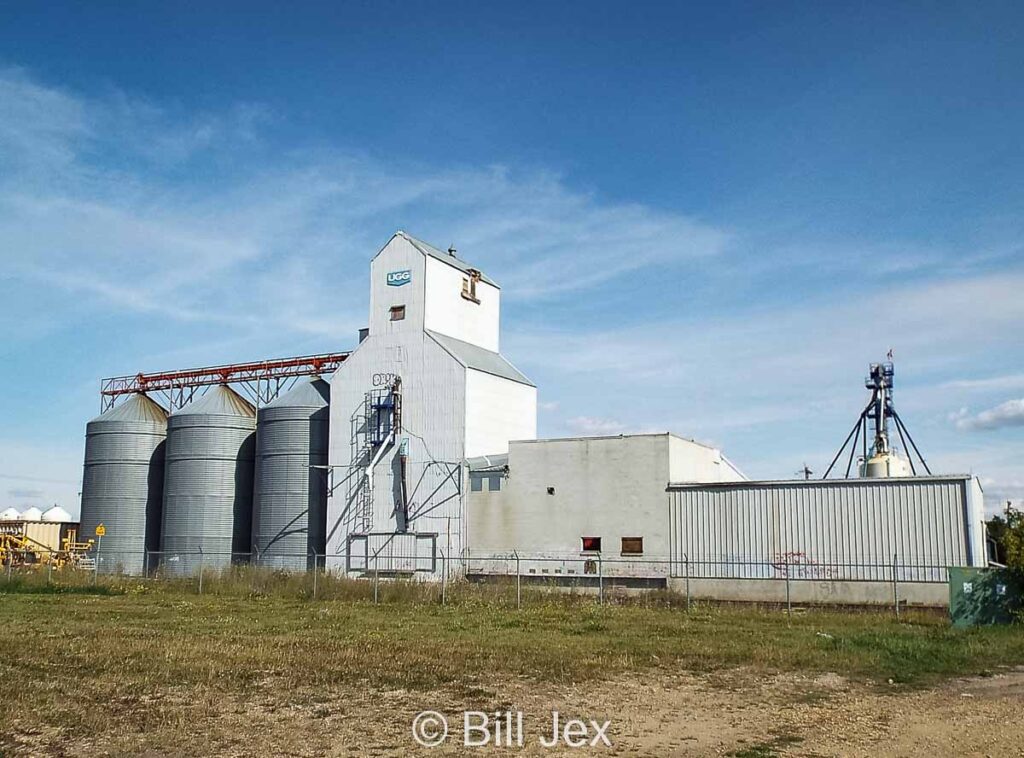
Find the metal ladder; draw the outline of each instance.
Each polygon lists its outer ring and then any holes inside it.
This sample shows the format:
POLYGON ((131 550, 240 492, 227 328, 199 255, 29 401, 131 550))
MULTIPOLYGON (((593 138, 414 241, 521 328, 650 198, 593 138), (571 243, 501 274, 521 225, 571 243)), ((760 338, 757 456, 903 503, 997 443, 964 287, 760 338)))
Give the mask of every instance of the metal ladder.
POLYGON ((365 393, 362 414, 361 424, 362 443, 359 447, 358 459, 362 465, 357 485, 356 506, 360 528, 363 533, 369 533, 373 527, 373 469, 386 451, 394 445, 401 428, 401 404, 400 381, 396 380, 392 386, 383 390, 376 390, 365 393))

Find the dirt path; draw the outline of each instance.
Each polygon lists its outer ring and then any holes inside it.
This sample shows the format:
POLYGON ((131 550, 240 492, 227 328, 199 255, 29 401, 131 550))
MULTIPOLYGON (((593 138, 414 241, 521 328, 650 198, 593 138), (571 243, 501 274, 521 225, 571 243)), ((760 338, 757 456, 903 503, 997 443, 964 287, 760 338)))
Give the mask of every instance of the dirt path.
POLYGON ((524 681, 489 683, 434 692, 376 691, 353 689, 324 694, 296 688, 286 692, 273 682, 245 702, 210 693, 178 692, 140 697, 111 704, 111 730, 97 735, 70 735, 27 722, 16 732, 14 754, 63 755, 122 754, 352 756, 451 755, 739 755, 754 758, 775 755, 813 756, 944 755, 1024 756, 1024 670, 1005 670, 987 678, 954 681, 929 690, 905 692, 899 686, 852 684, 835 675, 804 677, 793 675, 761 676, 742 670, 703 676, 661 673, 569 686, 537 685, 524 681), (524 747, 502 748, 491 745, 472 748, 462 746, 462 711, 523 711, 524 747), (612 722, 606 731, 612 746, 572 748, 541 748, 538 739, 549 734, 553 709, 566 718, 612 722), (440 747, 424 749, 414 741, 410 727, 416 714, 430 708, 451 718, 450 738, 440 747))

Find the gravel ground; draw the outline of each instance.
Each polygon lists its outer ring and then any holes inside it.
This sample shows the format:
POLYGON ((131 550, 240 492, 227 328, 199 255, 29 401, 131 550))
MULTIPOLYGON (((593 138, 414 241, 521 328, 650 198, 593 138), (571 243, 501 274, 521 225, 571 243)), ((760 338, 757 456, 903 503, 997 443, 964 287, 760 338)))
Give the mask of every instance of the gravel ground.
POLYGON ((839 676, 764 675, 741 669, 700 676, 658 672, 581 685, 541 686, 526 680, 483 682, 430 692, 384 691, 350 688, 334 692, 280 691, 271 683, 244 702, 200 691, 158 693, 111 704, 112 713, 132 713, 131 723, 148 726, 126 731, 114 719, 109 730, 96 735, 69 735, 56 731, 15 729, 14 754, 59 755, 202 755, 249 756, 255 754, 307 756, 500 755, 614 755, 618 756, 735 755, 753 758, 776 755, 811 756, 1024 755, 1024 670, 1004 669, 990 677, 955 680, 931 689, 910 690, 886 683, 851 683, 839 676), (497 747, 492 743, 478 748, 462 745, 462 711, 523 711, 523 746, 497 747), (410 726, 417 712, 435 709, 452 721, 447 742, 433 749, 422 748, 414 740, 410 726), (538 739, 551 733, 551 712, 558 709, 562 722, 578 717, 590 728, 583 748, 543 747, 538 739), (598 738, 594 748, 589 743, 596 735, 590 720, 607 726, 608 747, 598 738))

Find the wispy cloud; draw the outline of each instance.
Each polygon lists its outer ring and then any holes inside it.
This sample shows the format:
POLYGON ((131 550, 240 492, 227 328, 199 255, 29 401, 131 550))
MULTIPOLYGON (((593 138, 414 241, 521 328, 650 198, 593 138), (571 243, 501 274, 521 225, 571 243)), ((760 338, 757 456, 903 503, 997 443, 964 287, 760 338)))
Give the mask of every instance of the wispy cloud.
POLYGON ((13 488, 7 491, 7 493, 11 498, 20 499, 40 499, 44 494, 44 490, 38 489, 13 488))
POLYGON ((566 420, 566 427, 574 434, 584 436, 616 435, 624 433, 628 428, 626 424, 614 419, 589 416, 578 416, 566 420))
POLYGON ((0 236, 5 250, 0 275, 82 297, 92 308, 252 330, 274 329, 324 337, 352 333, 362 323, 366 297, 363 276, 367 259, 399 225, 444 245, 454 240, 519 298, 538 298, 593 287, 630 271, 719 254, 729 241, 729 233, 685 216, 628 204, 615 204, 569 189, 558 176, 545 171, 515 172, 502 167, 435 169, 391 166, 356 155, 322 150, 275 154, 264 151, 259 132, 274 116, 253 104, 234 107, 223 113, 180 114, 120 93, 93 99, 41 84, 19 70, 0 71, 0 154, 10 156, 0 185, 0 236))
POLYGON ((32 440, 23 438, 14 439, 8 437, 0 439, 0 462, 4 469, 0 473, 0 481, 9 482, 10 486, 0 491, 0 510, 11 507, 57 502, 73 513, 78 511, 82 461, 82 453, 70 439, 67 444, 53 445, 41 445, 32 440))
POLYGON ((1008 400, 992 408, 973 414, 966 409, 962 409, 951 415, 951 419, 959 430, 990 430, 1005 427, 1024 426, 1024 398, 1008 400))
POLYGON ((1017 373, 1012 374, 973 379, 961 379, 949 380, 942 383, 941 388, 972 390, 1007 390, 1024 389, 1024 374, 1017 373))
MULTIPOLYGON (((837 383, 850 358, 856 366, 881 358, 891 344, 919 371, 962 361, 967 355, 1013 338, 1024 318, 1024 269, 998 275, 894 286, 854 302, 818 303, 809 305, 799 302, 762 311, 708 321, 703 318, 661 319, 655 323, 620 329, 588 329, 585 325, 517 332, 508 342, 543 366, 551 366, 568 373, 622 377, 637 382, 657 381, 675 388, 683 386, 694 392, 708 390, 708 377, 733 374, 736 379, 753 386, 762 383, 791 388, 793 393, 806 397, 808 390, 828 393, 837 383), (867 328, 874 313, 885 312, 887 329, 881 336, 867 328), (961 346, 955 353, 947 348, 951 342, 961 346), (976 314, 970 319, 962 318, 964 311, 976 314)), ((788 393, 772 390, 776 403, 788 393)), ((852 383, 845 376, 843 386, 852 383)))
MULTIPOLYGON (((80 333, 82 344, 103 345, 86 371, 90 383, 107 374, 210 362, 351 347, 366 317, 368 260, 397 227, 444 246, 451 242, 505 286, 506 297, 523 303, 584 291, 646 268, 679 268, 714 259, 728 249, 733 233, 684 214, 604 199, 595 193, 574 189, 558 174, 542 168, 514 170, 503 166, 438 166, 388 163, 341 147, 281 149, 272 143, 274 128, 288 117, 251 103, 232 104, 217 112, 193 111, 115 90, 92 96, 47 84, 23 70, 0 68, 0 327, 28 346, 46 333, 80 333), (126 345, 123 365, 110 365, 111 334, 126 345), (26 320, 26 306, 41 312, 26 320)), ((68 504, 75 502, 80 453, 72 453, 50 486, 68 504)), ((24 452, 7 460, 12 474, 39 477, 28 440, 19 448, 12 439, 8 445, 24 452)), ((82 422, 95 414, 93 404, 78 409, 82 422)), ((9 362, 9 372, 28 371, 9 362)))
MULTIPOLYGON (((1014 481, 1014 463, 966 450, 958 435, 949 433, 945 419, 951 390, 929 380, 931 375, 985 369, 987 356, 1012 354, 1024 315, 1024 270, 1000 274, 891 285, 858 300, 808 304, 800 302, 714 319, 679 317, 630 328, 604 329, 579 325, 514 331, 504 342, 526 372, 562 384, 590 388, 585 394, 562 396, 563 426, 577 433, 621 433, 638 424, 718 442, 746 473, 759 478, 789 478, 806 462, 816 471, 823 472, 868 398, 860 380, 868 362, 880 360, 893 344, 897 354, 897 405, 929 462, 936 455, 935 471, 961 473, 973 467, 1002 481, 1014 481), (887 314, 883 333, 868 328, 877 312, 887 314), (964 312, 977 313, 977 319, 962 318, 964 312)), ((984 388, 969 387, 956 390, 962 395, 984 388)))
POLYGON ((1024 477, 1012 478, 1012 474, 1010 478, 1003 478, 987 476, 982 476, 981 480, 986 500, 986 511, 989 516, 1002 513, 1007 503, 1011 503, 1016 509, 1024 509, 1024 477))

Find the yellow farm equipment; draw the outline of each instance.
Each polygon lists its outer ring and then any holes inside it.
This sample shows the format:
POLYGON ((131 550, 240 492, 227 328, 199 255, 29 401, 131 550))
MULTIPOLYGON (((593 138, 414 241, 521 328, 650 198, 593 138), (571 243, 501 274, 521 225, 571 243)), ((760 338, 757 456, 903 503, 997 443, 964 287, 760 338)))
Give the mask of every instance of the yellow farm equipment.
POLYGON ((27 566, 41 566, 49 564, 59 568, 64 566, 83 567, 92 562, 93 540, 83 543, 77 541, 77 530, 68 529, 58 545, 48 545, 26 533, 25 523, 4 524, 4 528, 0 532, 0 565, 27 566))

